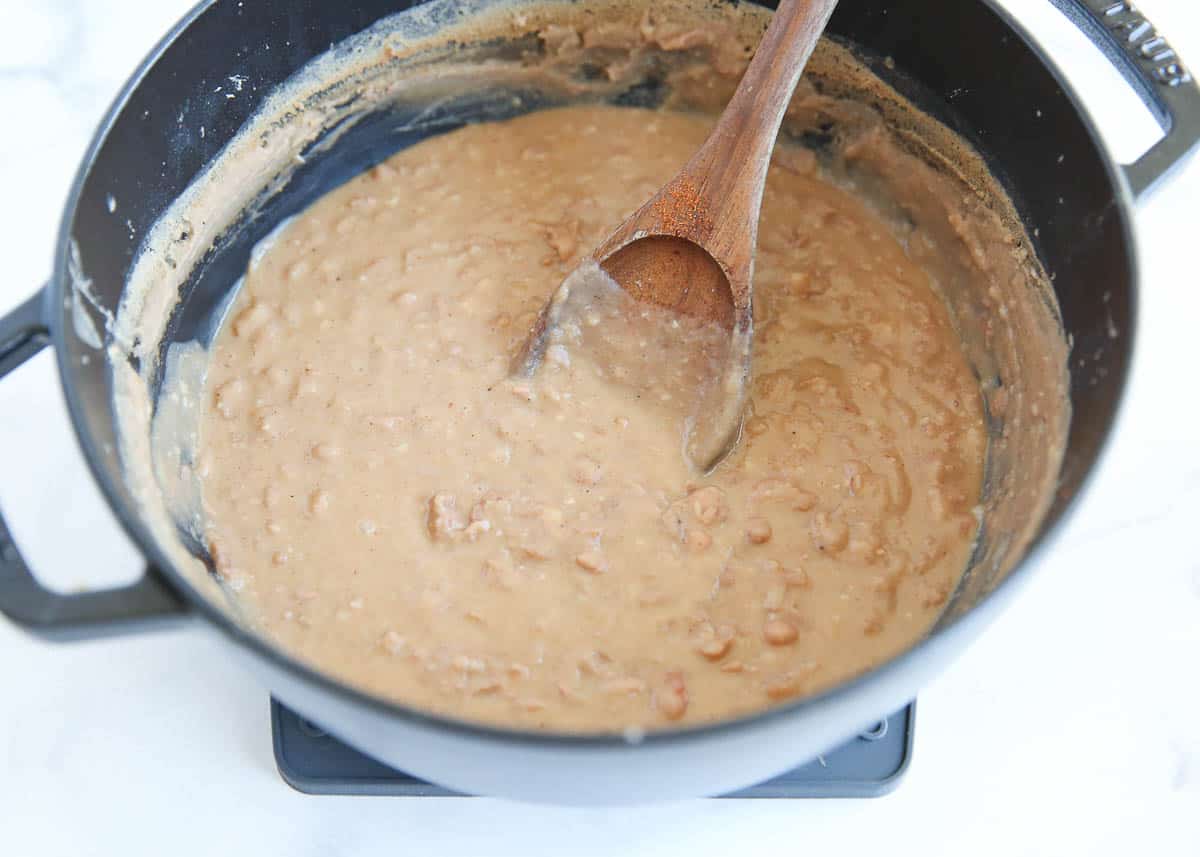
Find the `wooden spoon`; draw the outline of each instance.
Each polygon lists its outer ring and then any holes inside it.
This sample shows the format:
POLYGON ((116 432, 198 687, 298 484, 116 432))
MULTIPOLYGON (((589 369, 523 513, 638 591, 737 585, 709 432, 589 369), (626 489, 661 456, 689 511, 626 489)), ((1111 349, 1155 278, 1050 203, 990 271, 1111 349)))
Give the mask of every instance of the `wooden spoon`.
MULTIPOLYGON (((735 92, 707 140, 679 173, 599 245, 584 265, 594 262, 634 298, 723 325, 732 332, 726 371, 703 398, 686 445, 693 465, 706 473, 737 444, 749 382, 752 338, 752 273, 761 201, 771 154, 787 105, 837 0, 782 0, 735 92)), ((541 363, 551 331, 559 325, 573 278, 568 275, 542 311, 514 367, 514 374, 530 376, 541 363)))

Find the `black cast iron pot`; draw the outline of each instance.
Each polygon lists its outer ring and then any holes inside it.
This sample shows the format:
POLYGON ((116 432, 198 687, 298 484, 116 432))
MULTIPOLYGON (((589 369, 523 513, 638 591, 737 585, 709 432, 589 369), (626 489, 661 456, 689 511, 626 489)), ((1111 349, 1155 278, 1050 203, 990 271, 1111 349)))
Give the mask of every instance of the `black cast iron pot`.
MULTIPOLYGON (((115 312, 141 237, 226 144, 275 86, 337 42, 412 4, 406 0, 359 0, 353 3, 203 2, 160 43, 118 96, 84 158, 64 213, 51 281, 0 323, 0 378, 52 342, 72 420, 88 461, 104 493, 150 564, 142 581, 126 588, 75 595, 53 594, 36 583, 0 520, 0 608, 15 622, 43 636, 86 638, 186 613, 202 616, 254 667, 272 693, 346 741, 393 766, 461 791, 560 802, 625 802, 727 792, 768 778, 816 755, 904 702, 987 625, 1027 578, 1100 455, 1118 406, 1130 361, 1138 270, 1131 228, 1132 206, 1200 140, 1200 92, 1166 42, 1127 4, 1110 0, 1056 0, 1058 6, 1095 41, 1154 112, 1166 135, 1136 163, 1123 166, 1110 162, 1079 102, 1018 24, 988 0, 842 0, 828 31, 871 56, 890 57, 901 74, 895 86, 935 113, 976 145, 1011 192, 1054 283, 1066 332, 1077 351, 1100 356, 1083 373, 1072 359, 1072 425, 1058 492, 1030 555, 998 585, 958 609, 916 647, 863 676, 820 695, 758 715, 711 726, 651 735, 636 745, 617 737, 567 737, 483 728, 417 712, 358 692, 299 663, 242 627, 198 593, 153 541, 131 498, 117 455, 110 368, 70 316, 72 241, 86 260, 91 295, 100 307, 115 312), (214 85, 237 73, 256 84, 233 99, 214 92, 214 85), (176 117, 186 109, 190 128, 205 127, 204 135, 179 136, 176 117), (122 199, 121 218, 110 217, 108 195, 122 199), (1087 383, 1102 368, 1105 384, 1087 383)), ((349 135, 329 152, 331 169, 298 175, 282 196, 295 211, 325 190, 413 139, 392 135, 389 151, 349 135)), ((249 247, 275 223, 252 224, 208 274, 226 290, 245 267, 249 247)))

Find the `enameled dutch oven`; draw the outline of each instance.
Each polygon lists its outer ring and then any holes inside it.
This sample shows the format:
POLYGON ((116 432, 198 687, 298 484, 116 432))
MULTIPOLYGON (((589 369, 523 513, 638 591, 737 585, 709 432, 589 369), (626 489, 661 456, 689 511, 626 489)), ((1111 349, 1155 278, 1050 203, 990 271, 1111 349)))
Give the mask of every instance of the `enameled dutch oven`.
POLYGON ((1055 500, 1029 556, 998 585, 955 609, 916 647, 849 683, 761 714, 710 726, 652 734, 635 744, 618 737, 569 737, 482 727, 432 716, 364 694, 314 671, 243 628, 199 594, 156 546, 132 501, 117 455, 110 368, 103 359, 80 360, 93 349, 71 320, 69 272, 72 241, 87 261, 93 299, 112 313, 118 306, 138 240, 234 135, 271 89, 333 44, 415 4, 402 0, 301 4, 280 0, 203 2, 165 37, 124 87, 87 151, 65 208, 51 282, 0 323, 0 378, 52 342, 69 411, 88 463, 113 509, 150 563, 141 582, 122 589, 70 595, 49 592, 36 582, 0 520, 0 607, 12 621, 49 638, 81 638, 139 628, 176 615, 196 615, 211 623, 275 696, 354 746, 400 769, 463 792, 570 803, 632 802, 728 792, 764 780, 814 756, 904 703, 992 620, 1040 563, 1048 541, 1095 466, 1115 416, 1130 362, 1138 271, 1131 227, 1133 206, 1200 140, 1200 92, 1171 48, 1135 10, 1115 0, 1054 0, 1102 50, 1156 115, 1166 135, 1133 165, 1111 162, 1080 103, 1037 45, 992 0, 842 0, 828 28, 831 35, 874 56, 887 57, 921 90, 909 96, 974 142, 1012 194, 1055 287, 1068 339, 1078 351, 1095 354, 1107 383, 1089 385, 1073 359, 1069 443, 1055 500), (236 74, 259 83, 237 98, 212 97, 212 81, 236 74), (183 104, 207 133, 182 141, 172 128, 183 104), (107 196, 112 187, 124 188, 121 219, 108 216, 107 196), (1124 334, 1114 341, 1108 335, 1114 323, 1124 334))

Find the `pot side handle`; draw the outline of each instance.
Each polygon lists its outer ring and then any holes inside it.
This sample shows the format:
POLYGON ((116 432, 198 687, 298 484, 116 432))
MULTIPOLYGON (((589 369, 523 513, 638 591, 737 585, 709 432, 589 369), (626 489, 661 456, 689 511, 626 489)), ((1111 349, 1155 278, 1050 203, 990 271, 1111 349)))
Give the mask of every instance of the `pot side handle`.
MULTIPOLYGON (((141 628, 149 621, 182 614, 187 611, 182 601, 155 569, 149 567, 139 581, 124 587, 71 594, 57 593, 42 586, 31 573, 0 514, 0 610, 17 624, 43 637, 58 640, 90 638, 141 628)), ((0 379, 43 349, 51 341, 44 313, 46 290, 42 289, 8 315, 0 318, 0 379)))
POLYGON ((1200 140, 1200 90, 1179 56, 1148 20, 1130 3, 1117 0, 1051 0, 1095 44, 1130 84, 1154 115, 1165 135, 1134 162, 1122 168, 1135 199, 1141 200, 1176 166, 1192 152, 1200 140))

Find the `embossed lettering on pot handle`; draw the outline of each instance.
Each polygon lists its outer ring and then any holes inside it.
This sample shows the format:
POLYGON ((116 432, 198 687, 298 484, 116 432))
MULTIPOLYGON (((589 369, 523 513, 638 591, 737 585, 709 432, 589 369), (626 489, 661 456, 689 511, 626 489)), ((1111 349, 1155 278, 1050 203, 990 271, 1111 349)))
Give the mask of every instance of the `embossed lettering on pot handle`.
MULTIPOLYGON (((149 568, 139 581, 119 588, 67 594, 54 592, 40 585, 26 564, 0 515, 0 610, 16 623, 35 633, 53 639, 89 638, 139 628, 149 621, 185 613, 183 602, 153 568, 149 568)), ((44 288, 7 316, 0 317, 0 379, 43 349, 51 341, 44 311, 46 292, 44 288)))
POLYGON ((1200 89, 1180 58, 1167 41, 1131 3, 1114 0, 1051 0, 1054 4, 1082 30, 1122 74, 1152 112, 1164 131, 1164 137, 1133 163, 1124 166, 1124 172, 1135 198, 1142 198, 1174 167, 1193 151, 1200 140, 1200 89))

